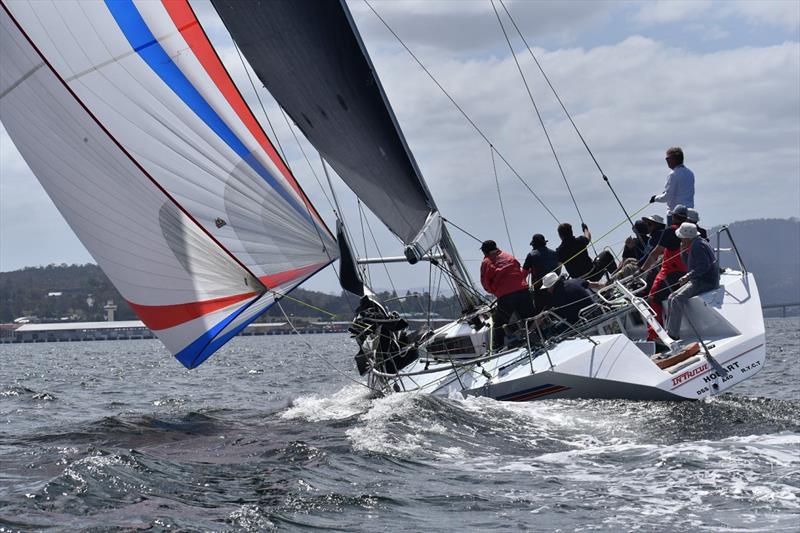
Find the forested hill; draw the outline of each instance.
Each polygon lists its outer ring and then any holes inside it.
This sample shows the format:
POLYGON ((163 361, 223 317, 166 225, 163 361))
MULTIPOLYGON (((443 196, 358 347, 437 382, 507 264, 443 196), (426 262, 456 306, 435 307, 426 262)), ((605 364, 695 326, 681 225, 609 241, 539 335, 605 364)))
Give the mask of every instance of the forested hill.
MULTIPOLYGON (((19 317, 32 316, 46 322, 62 320, 85 321, 101 321, 105 319, 104 307, 110 299, 117 305, 116 320, 132 320, 137 318, 133 312, 99 267, 93 264, 77 265, 62 264, 43 267, 30 267, 17 271, 0 273, 0 323, 8 323, 19 317)), ((335 295, 298 288, 281 301, 282 309, 296 320, 350 320, 359 299, 352 295, 335 295)), ((442 316, 451 317, 457 313, 455 298, 442 298, 433 302, 433 310, 442 316)), ((422 312, 421 301, 427 306, 427 296, 407 300, 403 310, 410 312, 422 312)), ((265 314, 263 320, 282 319, 284 314, 276 305, 265 314)), ((384 300, 397 296, 389 293, 379 293, 379 299, 384 300)), ((395 301, 390 308, 400 310, 400 305, 395 301)))
MULTIPOLYGON (((97 265, 62 265, 31 267, 16 271, 0 273, 0 323, 8 323, 20 316, 35 316, 46 322, 67 318, 71 320, 91 321, 104 319, 103 306, 112 299, 118 307, 116 318, 120 320, 135 319, 134 314, 97 265)), ((800 302, 800 220, 792 218, 749 220, 730 224, 731 231, 748 269, 755 274, 763 305, 800 302)), ((354 296, 334 295, 298 288, 282 301, 283 309, 296 318, 350 320, 357 300, 354 296)), ((453 317, 459 312, 453 297, 434 301, 433 311, 444 317, 453 317)), ((427 300, 425 296, 407 300, 403 310, 411 312, 418 311, 427 306, 427 300)), ((734 254, 722 252, 722 265, 738 268, 734 254)), ((282 318, 281 310, 276 305, 266 315, 265 320, 282 318)), ((383 293, 378 296, 384 300, 394 295, 383 293)), ((399 302, 394 302, 391 308, 400 310, 399 302)), ((716 245, 716 238, 711 230, 712 245, 716 245)), ((723 236, 722 247, 730 246, 723 236)))

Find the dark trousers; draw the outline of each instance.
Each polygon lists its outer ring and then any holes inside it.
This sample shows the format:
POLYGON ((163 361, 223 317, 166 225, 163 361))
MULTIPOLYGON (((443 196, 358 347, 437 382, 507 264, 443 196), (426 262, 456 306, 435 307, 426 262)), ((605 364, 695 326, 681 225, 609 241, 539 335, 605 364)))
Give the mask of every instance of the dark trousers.
MULTIPOLYGON (((518 320, 523 321, 535 315, 535 310, 529 289, 523 289, 512 293, 502 296, 497 299, 496 305, 492 314, 493 322, 493 347, 498 348, 504 345, 505 339, 505 332, 503 328, 510 320, 512 315, 517 314, 518 320)), ((516 329, 516 324, 512 329, 516 329)))
POLYGON ((614 260, 614 256, 607 250, 603 250, 593 261, 593 267, 591 271, 582 277, 584 279, 596 282, 602 278, 603 274, 608 273, 609 277, 617 268, 616 261, 614 260))
POLYGON ((533 293, 534 304, 535 308, 535 314, 539 314, 548 308, 550 303, 550 293, 545 289, 536 289, 533 293))

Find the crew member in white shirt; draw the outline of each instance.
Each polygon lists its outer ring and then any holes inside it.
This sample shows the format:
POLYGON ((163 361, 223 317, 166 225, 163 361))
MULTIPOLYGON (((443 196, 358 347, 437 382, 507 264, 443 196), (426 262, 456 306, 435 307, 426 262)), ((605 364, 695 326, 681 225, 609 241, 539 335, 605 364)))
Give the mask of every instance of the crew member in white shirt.
MULTIPOLYGON (((670 213, 679 203, 689 208, 694 207, 694 190, 695 178, 693 172, 684 165, 684 155, 681 147, 671 147, 666 152, 666 160, 667 164, 672 171, 668 176, 662 193, 651 196, 650 203, 659 202, 666 203, 670 213)), ((671 224, 669 215, 667 225, 671 224)))

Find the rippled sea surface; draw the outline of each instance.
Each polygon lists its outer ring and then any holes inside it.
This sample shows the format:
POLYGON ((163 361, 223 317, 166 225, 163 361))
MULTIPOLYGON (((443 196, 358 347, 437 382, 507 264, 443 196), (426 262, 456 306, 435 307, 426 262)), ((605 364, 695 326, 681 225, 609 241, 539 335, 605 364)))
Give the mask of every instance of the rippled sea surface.
POLYGON ((197 370, 185 371, 155 340, 0 345, 0 531, 132 531, 262 531, 266 530, 409 531, 583 531, 799 531, 800 520, 800 319, 767 319, 768 358, 762 372, 730 393, 707 402, 545 401, 518 405, 483 399, 454 400, 409 394, 368 400, 365 389, 352 381, 354 347, 346 335, 239 337, 197 370))

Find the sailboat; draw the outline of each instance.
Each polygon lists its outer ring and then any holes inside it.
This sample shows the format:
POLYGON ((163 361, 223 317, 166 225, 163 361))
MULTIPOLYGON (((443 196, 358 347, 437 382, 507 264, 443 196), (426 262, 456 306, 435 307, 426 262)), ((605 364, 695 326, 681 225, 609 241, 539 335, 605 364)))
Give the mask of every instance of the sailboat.
POLYGON ((581 320, 557 335, 546 336, 534 322, 525 322, 523 342, 496 350, 492 343, 491 302, 476 289, 401 130, 345 1, 318 2, 213 0, 214 7, 256 75, 329 166, 404 245, 401 255, 359 259, 349 246, 347 228, 338 215, 335 235, 322 219, 246 103, 186 0, 35 3, 1 0, 0 117, 18 149, 72 229, 136 313, 185 367, 195 368, 290 291, 339 258, 342 287, 360 298, 353 324, 357 368, 375 393, 418 392, 450 396, 476 395, 511 401, 560 398, 697 399, 717 395, 760 371, 765 357, 763 320, 754 276, 745 269, 724 271, 719 289, 691 299, 678 342, 670 339, 638 292, 638 278, 612 282, 581 312, 581 320), (360 271, 368 262, 426 263, 442 271, 453 282, 463 311, 458 319, 437 329, 410 330, 408 322, 376 298, 360 271), (661 343, 646 340, 647 325, 657 332, 661 343))

